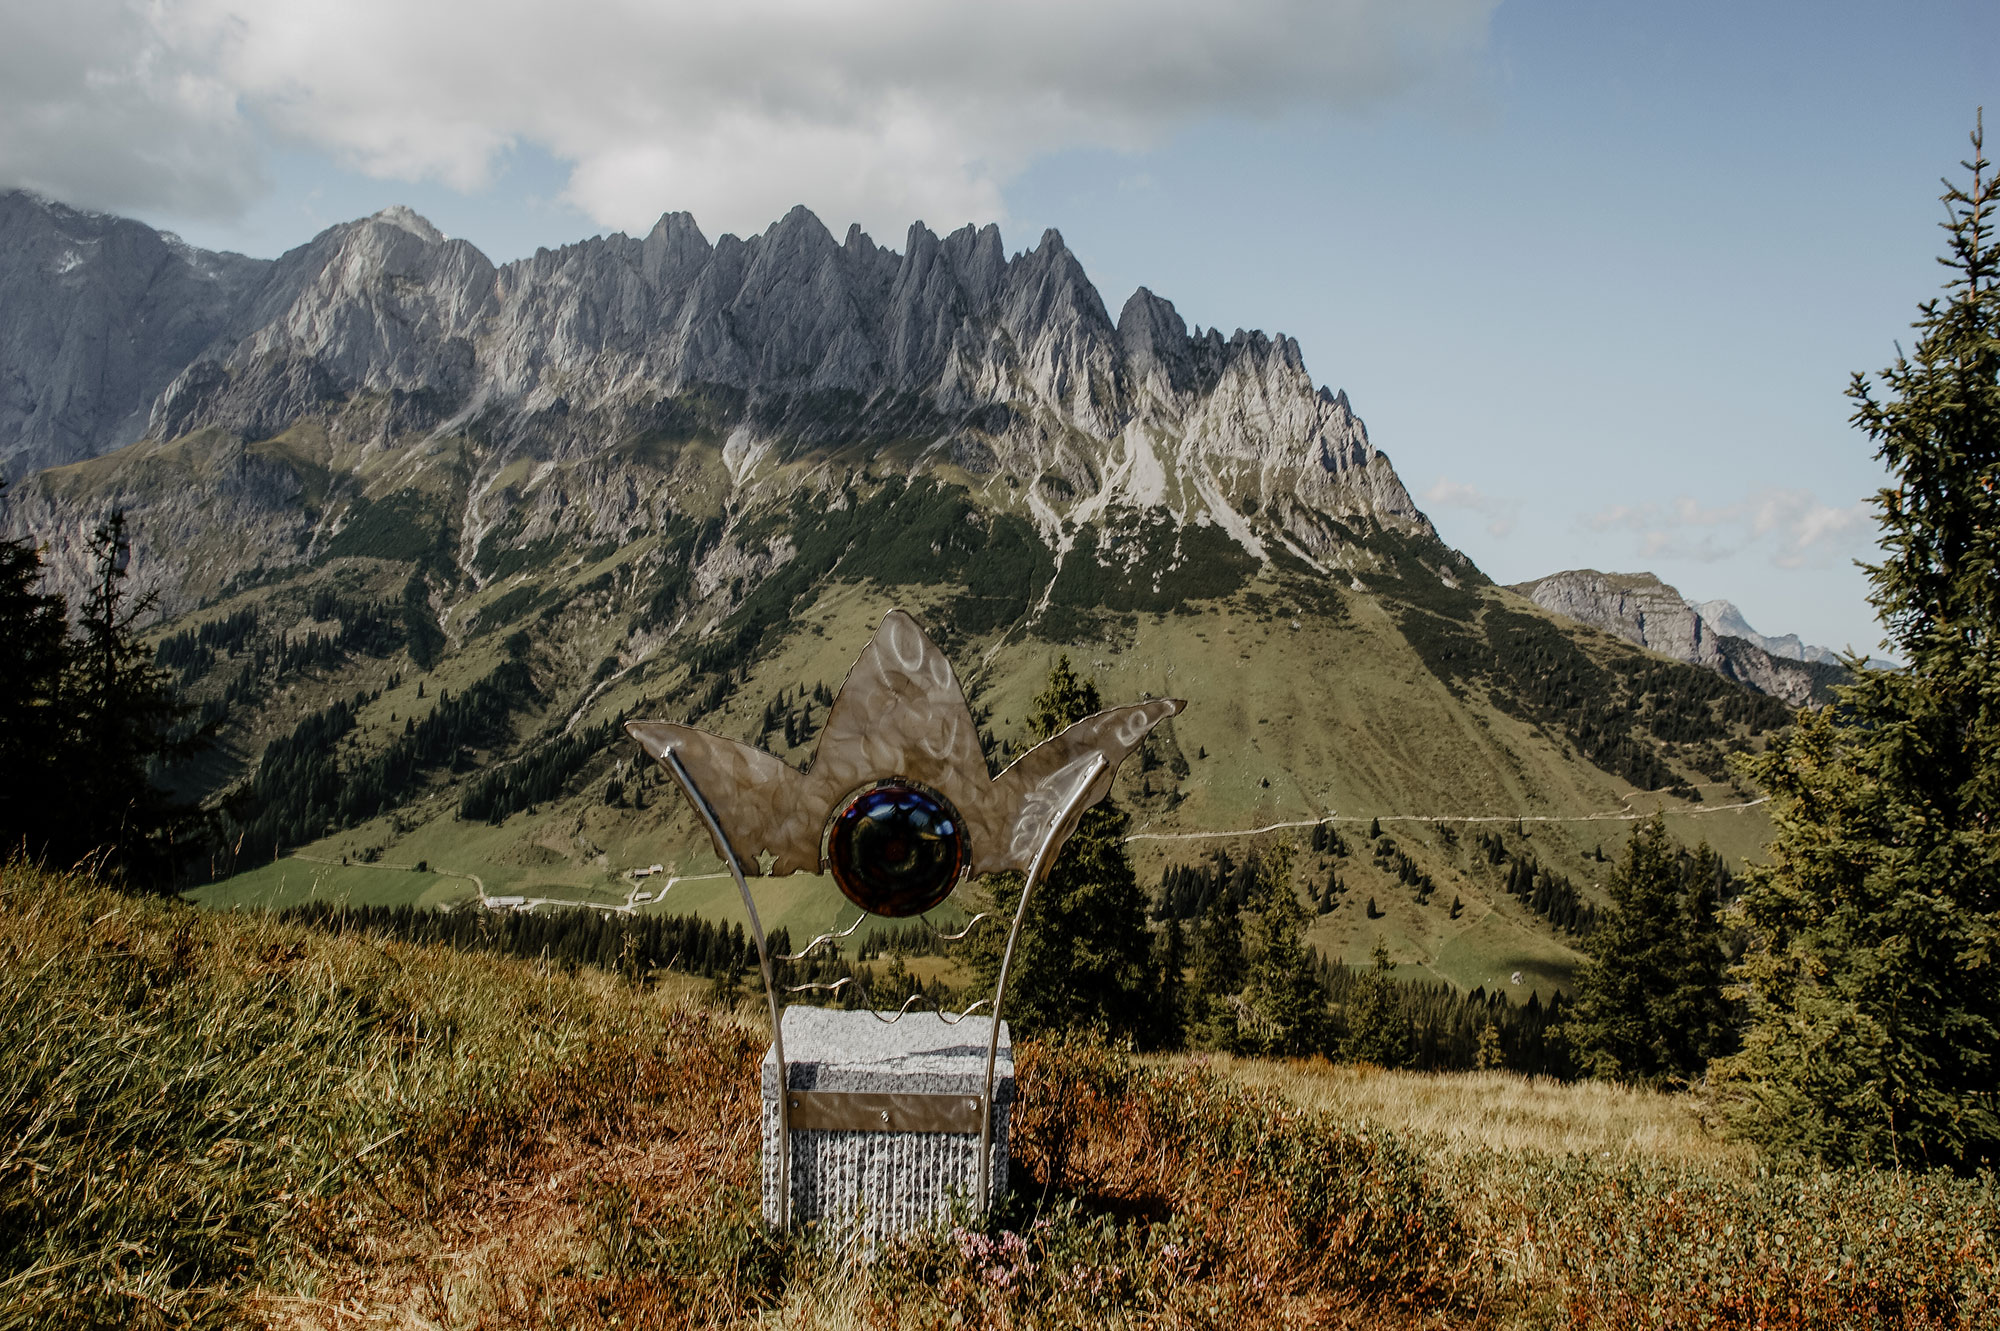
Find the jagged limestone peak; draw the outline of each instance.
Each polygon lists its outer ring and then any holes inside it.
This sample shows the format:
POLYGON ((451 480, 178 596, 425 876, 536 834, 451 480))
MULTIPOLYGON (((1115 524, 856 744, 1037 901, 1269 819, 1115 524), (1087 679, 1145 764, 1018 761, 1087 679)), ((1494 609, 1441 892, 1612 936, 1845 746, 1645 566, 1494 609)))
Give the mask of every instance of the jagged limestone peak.
POLYGON ((396 227, 408 232, 429 244, 444 244, 447 238, 429 221, 407 205, 394 204, 376 212, 368 220, 396 227))

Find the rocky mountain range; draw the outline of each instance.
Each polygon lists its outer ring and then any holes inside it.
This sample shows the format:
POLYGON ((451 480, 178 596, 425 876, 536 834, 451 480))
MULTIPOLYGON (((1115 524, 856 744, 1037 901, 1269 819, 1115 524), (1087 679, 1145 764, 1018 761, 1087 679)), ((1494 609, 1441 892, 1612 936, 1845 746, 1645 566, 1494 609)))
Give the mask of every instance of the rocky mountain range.
POLYGON ((1773 636, 1763 634, 1752 628, 1736 605, 1725 599, 1714 599, 1702 602, 1690 602, 1694 610, 1719 633, 1749 641, 1776 657, 1836 666, 1840 660, 1839 654, 1830 648, 1805 643, 1797 634, 1773 636))
POLYGON ((1836 654, 1825 648, 1804 645, 1795 635, 1770 639, 1752 629, 1734 604, 1724 599, 1695 604, 1650 573, 1605 573, 1586 569, 1565 571, 1510 587, 1545 609, 1655 651, 1707 669, 1796 706, 1829 700, 1829 688, 1847 678, 1836 654))
MULTIPOLYGON (((586 464, 628 438, 683 428, 690 413, 723 432, 729 469, 740 481, 758 462, 885 432, 975 478, 1005 473, 1022 492, 1020 508, 1049 541, 1120 509, 1163 511, 1178 525, 1217 526, 1256 558, 1270 541, 1313 563, 1342 563, 1345 518, 1428 536, 1431 530, 1343 395, 1315 388, 1291 339, 1187 328, 1170 303, 1141 288, 1114 321, 1057 232, 1010 259, 994 226, 938 236, 916 223, 898 255, 853 228, 841 242, 801 207, 760 236, 707 241, 687 214, 666 214, 646 237, 605 236, 501 266, 402 207, 332 228, 273 262, 196 251, 135 223, 78 212, 17 192, 0 199, 0 338, 9 351, 9 388, 0 427, 0 462, 19 479, 40 466, 83 461, 137 441, 203 436, 211 453, 277 437, 301 422, 327 422, 365 451, 397 439, 479 432, 488 446, 473 467, 464 529, 492 524, 491 480, 514 460, 586 464)), ((265 566, 312 558, 339 521, 323 508, 303 524, 254 524, 246 555, 265 566)), ((176 558, 186 521, 140 522, 142 562, 164 561, 159 585, 187 587, 195 569, 176 558)), ((621 503, 600 487, 591 520, 607 533, 660 514, 637 492, 621 503)), ((10 527, 50 517, 45 501, 24 494, 12 504, 10 527)), ((259 469, 245 458, 224 483, 255 490, 259 469)))

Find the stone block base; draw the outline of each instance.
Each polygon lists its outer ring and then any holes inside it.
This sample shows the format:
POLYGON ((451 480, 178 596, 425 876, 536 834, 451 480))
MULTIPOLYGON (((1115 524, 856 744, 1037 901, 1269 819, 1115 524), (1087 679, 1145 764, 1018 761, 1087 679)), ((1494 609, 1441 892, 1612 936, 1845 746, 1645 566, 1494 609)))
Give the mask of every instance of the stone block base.
MULTIPOLYGON (((782 1016, 792 1119, 789 1187, 792 1225, 832 1226, 873 1243, 948 1219, 955 1201, 977 1202, 980 1111, 990 1020, 977 1015, 949 1024, 933 1013, 912 1012, 889 1024, 890 1015, 792 1006, 782 1016)), ((764 1217, 773 1227, 779 1223, 780 1171, 777 1062, 772 1051, 763 1061, 762 1168, 764 1217)), ((995 1070, 990 1195, 997 1198, 1007 1187, 1009 1122, 1014 1086, 1010 1041, 1003 1021, 995 1070)))

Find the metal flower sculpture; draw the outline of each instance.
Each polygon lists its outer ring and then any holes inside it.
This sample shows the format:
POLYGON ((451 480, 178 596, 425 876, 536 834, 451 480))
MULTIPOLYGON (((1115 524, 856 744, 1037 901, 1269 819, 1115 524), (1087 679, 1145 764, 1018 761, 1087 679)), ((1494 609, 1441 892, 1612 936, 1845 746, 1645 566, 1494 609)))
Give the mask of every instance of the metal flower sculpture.
MULTIPOLYGON (((979 1162, 978 1206, 988 1203, 993 1076, 1008 974, 1033 890, 1085 808, 1108 795, 1116 769, 1154 726, 1183 709, 1181 700, 1163 699, 1110 709, 1077 722, 1026 753, 996 777, 990 776, 973 719, 949 662, 910 616, 891 610, 858 658, 832 705, 809 767, 802 772, 767 751, 669 721, 633 721, 625 728, 675 779, 700 817, 739 889, 758 950, 770 1012, 777 1072, 781 1177, 789 1178, 790 1131, 781 1014, 766 940, 747 877, 781 875, 826 869, 849 900, 871 915, 899 917, 921 914, 943 901, 965 875, 1019 870, 1026 877, 1000 966, 990 1014, 979 1162)), ((788 959, 798 960, 837 935, 825 934, 788 959)), ((788 1202, 780 1201, 780 1225, 787 1225, 788 1202)))
POLYGON ((974 722, 949 662, 907 613, 891 610, 857 660, 832 705, 809 767, 804 773, 766 751, 683 725, 653 721, 628 722, 627 731, 672 773, 671 751, 715 813, 716 854, 754 877, 765 854, 771 857, 770 875, 827 870, 848 899, 872 914, 900 917, 923 913, 942 901, 965 873, 1027 872, 1050 832, 1069 833, 1050 824, 1087 767, 1094 773, 1078 811, 1108 794, 1115 769, 1153 726, 1182 710, 1182 702, 1167 698, 1108 710, 1078 722, 1035 747, 995 778, 989 776, 974 722))

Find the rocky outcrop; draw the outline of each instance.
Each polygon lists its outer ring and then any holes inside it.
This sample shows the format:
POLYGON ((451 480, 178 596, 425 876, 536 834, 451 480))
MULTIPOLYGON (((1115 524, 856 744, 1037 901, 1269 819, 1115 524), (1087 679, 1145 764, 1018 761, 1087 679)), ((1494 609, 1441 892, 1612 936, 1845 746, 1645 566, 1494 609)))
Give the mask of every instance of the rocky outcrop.
POLYGON ((1724 660, 1723 674, 1741 684, 1779 698, 1794 706, 1823 704, 1832 700, 1834 686, 1850 682, 1845 667, 1817 660, 1801 661, 1771 653, 1759 644, 1739 637, 1724 635, 1718 641, 1724 660))
POLYGON ((1748 641, 1775 657, 1834 666, 1839 665, 1839 655, 1829 648, 1804 643, 1795 633, 1776 637, 1761 634, 1751 627, 1738 608, 1728 600, 1718 599, 1692 604, 1695 611, 1719 633, 1748 641))
POLYGON ((93 457, 133 442, 145 432, 153 402, 227 328, 272 265, 267 261, 197 250, 137 222, 69 208, 21 191, 0 192, 0 474, 13 482, 39 469, 93 457))
POLYGON ((1588 569, 1567 571, 1511 587, 1545 609, 1685 662, 1717 670, 1723 659, 1713 631, 1676 590, 1649 573, 1608 574, 1588 569))
POLYGON ((463 405, 478 380, 473 333, 494 308, 494 267, 468 242, 448 240, 407 208, 391 208, 366 220, 336 226, 275 262, 218 339, 166 389, 151 413, 148 434, 164 440, 210 425, 250 439, 272 436, 299 418, 359 394, 382 394, 399 404, 398 424, 420 429, 463 405))
MULTIPOLYGON (((50 285, 64 240, 6 249, 10 270, 39 272, 38 325, 10 304, 0 316, 14 342, 71 349, 12 361, 14 415, 0 419, 0 452, 64 461, 109 451, 143 434, 164 441, 211 427, 251 442, 361 398, 385 404, 374 420, 386 435, 482 416, 549 455, 587 454, 687 392, 733 389, 747 421, 782 453, 892 412, 900 430, 938 438, 942 456, 976 474, 1062 477, 1081 506, 1166 505, 1179 519, 1248 529, 1241 514, 1262 510, 1321 555, 1341 540, 1337 519, 1358 517, 1429 535, 1432 531, 1342 395, 1315 386, 1292 339, 1188 329, 1169 303, 1142 289, 1116 323, 1057 231, 1009 259, 993 226, 938 236, 916 223, 899 255, 854 229, 837 241, 810 211, 798 207, 760 236, 708 241, 686 214, 668 214, 643 238, 607 235, 496 268, 468 242, 448 239, 403 207, 333 227, 272 263, 196 254, 134 223, 82 216, 18 193, 7 197, 9 236, 100 230, 151 261, 67 268, 62 290, 50 285), (144 366, 94 379, 84 355, 96 333, 51 337, 49 320, 104 326, 150 300, 174 336, 133 335, 144 366)), ((1053 537, 1066 513, 1044 520, 1053 537)))
MULTIPOLYGON (((1722 631, 1673 588, 1649 573, 1605 573, 1587 569, 1562 572, 1510 587, 1547 610, 1682 661, 1708 668, 1734 681, 1797 706, 1828 700, 1830 687, 1846 679, 1845 671, 1835 664, 1773 653, 1764 646, 1759 635, 1722 631)), ((1711 602, 1728 608, 1732 618, 1727 628, 1749 630, 1734 606, 1727 602, 1711 602)))

